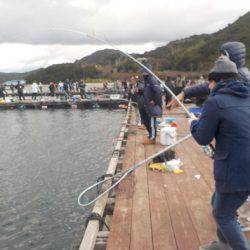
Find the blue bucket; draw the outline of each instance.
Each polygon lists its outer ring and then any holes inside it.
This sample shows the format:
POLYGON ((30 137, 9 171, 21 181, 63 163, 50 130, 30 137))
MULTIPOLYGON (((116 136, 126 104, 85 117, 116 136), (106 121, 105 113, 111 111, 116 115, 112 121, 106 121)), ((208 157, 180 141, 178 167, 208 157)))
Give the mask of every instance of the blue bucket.
POLYGON ((193 107, 195 108, 189 108, 189 112, 193 113, 196 117, 199 117, 200 116, 202 112, 202 108, 198 107, 193 107))

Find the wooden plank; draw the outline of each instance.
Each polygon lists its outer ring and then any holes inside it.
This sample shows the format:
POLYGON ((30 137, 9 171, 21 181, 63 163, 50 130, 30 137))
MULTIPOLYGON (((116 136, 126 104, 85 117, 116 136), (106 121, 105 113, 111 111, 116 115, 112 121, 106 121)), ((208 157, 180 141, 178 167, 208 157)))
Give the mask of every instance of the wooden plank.
MULTIPOLYGON (((133 190, 132 181, 132 176, 129 176, 123 180, 119 185, 116 192, 116 199, 115 206, 111 228, 107 245, 107 249, 112 250, 124 250, 129 249, 130 245, 130 240, 132 217, 132 194, 133 190)), ((135 143, 136 135, 132 134, 128 136, 124 158, 122 170, 126 170, 134 164, 135 158, 135 143)), ((132 121, 136 120, 134 112, 132 116, 132 121)))
MULTIPOLYGON (((189 250, 198 249, 199 245, 200 245, 199 238, 192 220, 189 209, 188 209, 183 191, 186 187, 183 181, 188 177, 186 173, 178 175, 174 175, 173 173, 168 173, 163 175, 163 183, 165 190, 165 198, 167 201, 168 207, 170 214, 171 221, 178 249, 182 249, 189 250)), ((182 126, 182 121, 186 118, 178 118, 182 120, 179 123, 178 133, 187 134, 188 132, 182 126)))
MULTIPOLYGON (((179 178, 176 178, 176 182, 183 195, 185 203, 190 215, 193 224, 198 236, 200 243, 203 244, 210 242, 216 239, 215 229, 216 230, 212 214, 210 202, 212 192, 209 187, 207 183, 203 178, 201 174, 201 179, 197 179, 193 176, 200 173, 200 172, 196 170, 196 166, 201 164, 196 158, 195 152, 190 151, 190 142, 184 144, 177 147, 176 151, 178 155, 184 163, 184 168, 185 174, 180 175, 179 178), (189 153, 188 155, 186 149, 188 147, 189 153)), ((209 177, 212 178, 212 176, 209 177)))
MULTIPOLYGON (((131 224, 132 216, 132 198, 131 200, 132 192, 132 180, 131 175, 121 182, 116 192, 116 199, 115 206, 111 228, 108 242, 107 249, 129 249, 130 241, 131 224)), ((133 155, 135 150, 135 136, 131 135, 128 140, 126 147, 126 152, 123 166, 123 170, 129 167, 134 164, 134 159, 133 155)))
MULTIPOLYGON (((155 250, 176 250, 177 248, 171 220, 170 213, 167 202, 165 198, 163 181, 162 177, 165 173, 154 171, 147 169, 148 178, 149 194, 150 204, 151 218, 152 228, 153 242, 153 246, 155 250)), ((151 145, 145 147, 146 155, 148 157, 155 153, 155 152, 162 147, 151 145)))
MULTIPOLYGON (((95 244, 97 235, 99 230, 99 222, 95 220, 91 220, 88 224, 88 225, 85 231, 84 236, 79 249, 82 250, 90 250, 94 249, 95 244)), ((96 201, 95 205, 92 211, 93 212, 100 214, 102 217, 108 198, 108 192, 107 194, 103 196, 103 197, 96 201)), ((116 169, 116 167, 118 162, 119 154, 114 154, 110 161, 107 172, 107 174, 114 174, 116 169)), ((107 187, 112 184, 110 182, 105 185, 107 187)))
MULTIPOLYGON (((150 214, 149 197, 148 193, 147 176, 147 172, 144 163, 144 165, 137 169, 134 173, 134 189, 133 202, 132 221, 131 242, 130 249, 136 250, 141 249, 146 249, 148 250, 153 249, 152 238, 151 225, 150 214)), ((142 145, 143 139, 143 135, 137 133, 136 140, 136 146, 135 163, 145 159, 145 155, 144 146, 142 145)))
MULTIPOLYGON (((99 231, 99 222, 95 220, 91 220, 88 224, 88 225, 85 231, 83 239, 80 246, 80 250, 92 250, 94 247, 98 231, 99 231)), ((100 214, 102 217, 105 207, 108 198, 108 194, 106 194, 98 200, 96 202, 94 207, 92 211, 93 212, 100 214)), ((107 173, 114 173, 115 171, 116 165, 118 161, 118 158, 116 157, 111 159, 107 173)))
POLYGON ((175 237, 177 244, 178 249, 193 250, 198 249, 199 245, 199 239, 191 219, 188 210, 186 206, 184 197, 177 184, 175 179, 180 176, 172 174, 164 174, 163 179, 165 190, 165 195, 168 202, 169 209, 173 228, 175 237))
MULTIPOLYGON (((206 156, 202 150, 201 146, 196 143, 194 139, 192 139, 182 145, 188 145, 185 149, 186 154, 193 158, 197 162, 196 167, 196 168, 202 175, 202 176, 207 183, 208 184, 208 188, 212 191, 214 190, 214 180, 212 170, 213 172, 213 163, 211 159, 207 156, 206 156)), ((179 124, 181 124, 181 125, 178 130, 185 131, 189 131, 189 125, 187 121, 187 119, 178 119, 178 121, 180 120, 179 124)))

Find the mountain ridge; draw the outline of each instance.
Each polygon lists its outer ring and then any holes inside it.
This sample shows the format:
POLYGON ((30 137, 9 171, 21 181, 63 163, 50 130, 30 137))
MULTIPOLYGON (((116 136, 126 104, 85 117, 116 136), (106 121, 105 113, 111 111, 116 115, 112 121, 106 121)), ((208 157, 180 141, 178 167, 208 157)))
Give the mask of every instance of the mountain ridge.
MULTIPOLYGON (((136 57, 146 57, 153 66, 154 71, 160 72, 168 70, 176 71, 205 72, 209 70, 213 64, 215 59, 219 56, 219 48, 222 43, 230 41, 241 41, 246 45, 247 51, 247 55, 246 59, 247 65, 250 65, 250 10, 246 14, 240 17, 234 22, 219 30, 211 34, 207 34, 195 35, 174 41, 172 41, 165 45, 148 52, 141 54, 132 54, 136 57)), ((73 63, 67 63, 52 65, 44 69, 40 69, 34 72, 26 72, 20 75, 25 77, 29 83, 30 82, 35 80, 40 81, 55 81, 69 79, 75 80, 83 78, 106 78, 119 77, 119 73, 138 73, 138 67, 126 57, 117 50, 111 49, 104 49, 95 52, 78 60, 73 63)), ((1 79, 1 72, 0 74, 0 81, 1 79)))

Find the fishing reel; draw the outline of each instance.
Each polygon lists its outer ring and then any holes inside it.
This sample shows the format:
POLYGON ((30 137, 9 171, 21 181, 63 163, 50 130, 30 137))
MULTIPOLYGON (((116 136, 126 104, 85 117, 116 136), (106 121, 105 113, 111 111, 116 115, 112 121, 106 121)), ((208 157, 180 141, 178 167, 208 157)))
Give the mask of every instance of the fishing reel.
POLYGON ((202 145, 202 149, 204 153, 204 154, 213 159, 214 157, 215 148, 213 148, 215 147, 211 144, 203 146, 202 145))

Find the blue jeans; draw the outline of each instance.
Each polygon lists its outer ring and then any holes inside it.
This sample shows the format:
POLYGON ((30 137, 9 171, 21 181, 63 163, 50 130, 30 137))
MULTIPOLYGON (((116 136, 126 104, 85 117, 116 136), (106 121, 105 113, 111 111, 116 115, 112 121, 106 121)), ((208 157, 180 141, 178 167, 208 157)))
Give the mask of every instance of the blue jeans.
POLYGON ((213 215, 217 225, 217 235, 219 240, 224 243, 228 243, 234 250, 250 250, 250 247, 243 233, 237 220, 237 211, 241 206, 247 199, 250 193, 250 192, 223 193, 215 192, 212 197, 213 215))
POLYGON ((140 110, 141 120, 142 122, 145 126, 148 132, 148 138, 151 139, 155 139, 157 135, 156 119, 157 121, 156 117, 152 117, 146 112, 145 108, 140 110))

